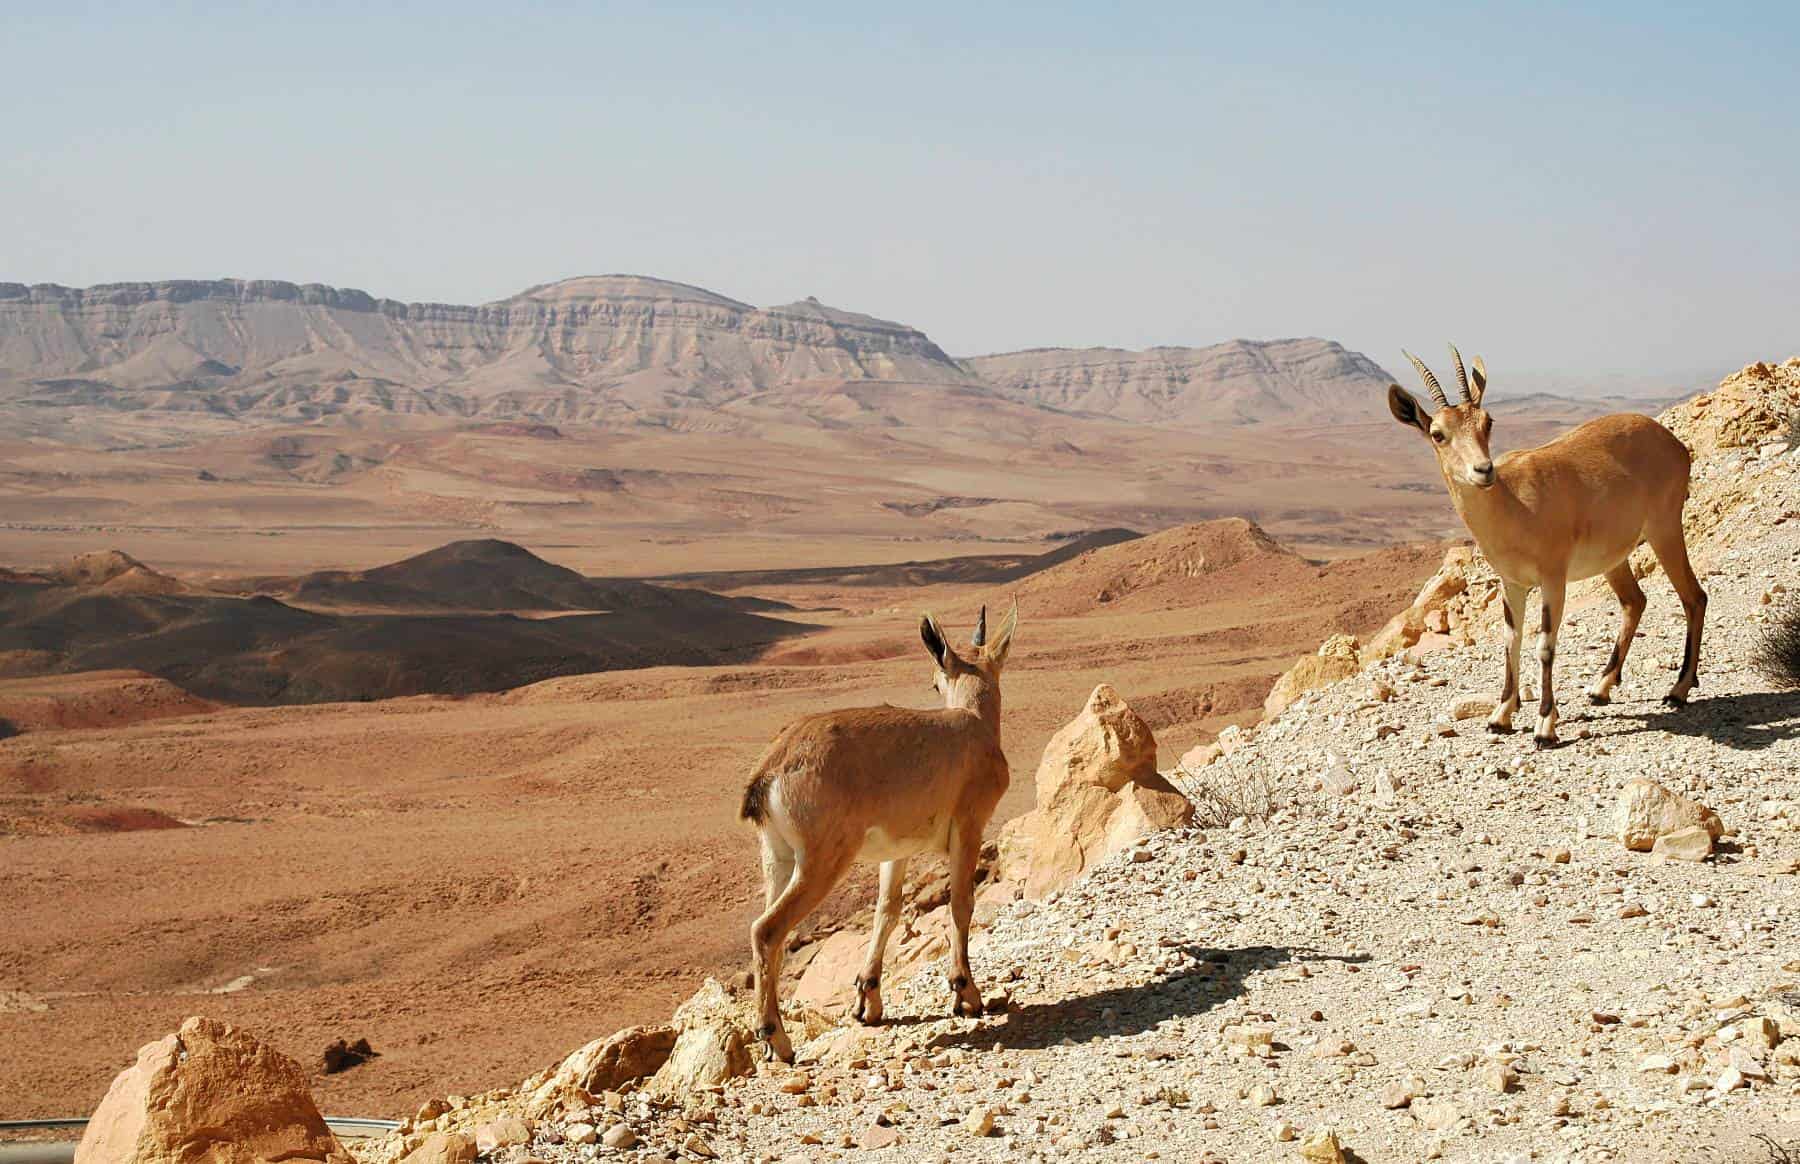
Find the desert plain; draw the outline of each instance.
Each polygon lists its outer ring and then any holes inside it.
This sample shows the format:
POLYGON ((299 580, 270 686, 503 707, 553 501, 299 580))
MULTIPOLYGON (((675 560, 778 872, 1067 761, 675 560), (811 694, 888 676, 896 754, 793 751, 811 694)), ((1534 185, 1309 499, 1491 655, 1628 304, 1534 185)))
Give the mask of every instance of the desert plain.
MULTIPOLYGON (((1019 604, 1020 629, 1005 686, 1004 740, 1014 782, 994 825, 1031 807, 1031 776, 1047 738, 1106 681, 1154 728, 1164 766, 1229 725, 1255 722, 1274 677, 1332 633, 1370 633, 1410 600, 1459 531, 1426 452, 1384 416, 1381 368, 1325 341, 953 360, 912 329, 806 302, 760 310, 676 284, 613 279, 555 283, 480 309, 398 304, 287 283, 9 289, 0 435, 0 724, 0 887, 9 939, 0 950, 0 1002, 11 1050, 0 1062, 8 1117, 85 1114, 134 1049, 198 1011, 253 1029, 313 1069, 332 1040, 367 1038, 380 1057, 315 1082, 328 1112, 395 1115, 428 1096, 508 1084, 599 1033, 663 1016, 704 977, 738 974, 759 889, 752 835, 735 817, 744 773, 789 717, 835 706, 932 703, 916 622, 928 610, 966 636, 978 607, 1019 604)), ((1497 447, 1531 443, 1608 405, 1537 397, 1497 409, 1497 447)), ((867 906, 871 878, 857 874, 813 921, 818 934, 867 906)))

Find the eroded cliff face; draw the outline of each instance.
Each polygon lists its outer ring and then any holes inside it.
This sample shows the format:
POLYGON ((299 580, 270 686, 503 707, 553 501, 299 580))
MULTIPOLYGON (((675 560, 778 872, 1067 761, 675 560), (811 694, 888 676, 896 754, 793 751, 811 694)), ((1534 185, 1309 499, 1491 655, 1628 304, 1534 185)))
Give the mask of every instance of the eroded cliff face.
POLYGON ((599 419, 646 410, 717 404, 770 387, 810 381, 879 380, 964 383, 972 378, 922 333, 904 325, 826 307, 815 300, 762 309, 687 285, 633 276, 599 276, 546 284, 487 305, 410 304, 320 285, 234 280, 115 284, 84 289, 0 283, 0 384, 12 382, 10 395, 57 403, 298 417, 356 408, 456 415, 533 414, 562 419, 599 419))
POLYGON ((1383 394, 1392 377, 1367 357, 1328 340, 1309 338, 1265 341, 1238 340, 1206 347, 1157 347, 1139 351, 1108 348, 1074 349, 1048 348, 967 358, 962 364, 990 384, 1017 399, 1066 411, 1095 413, 1142 422, 1173 424, 1248 423, 1293 416, 1297 408, 1316 406, 1365 419, 1384 413, 1383 394))

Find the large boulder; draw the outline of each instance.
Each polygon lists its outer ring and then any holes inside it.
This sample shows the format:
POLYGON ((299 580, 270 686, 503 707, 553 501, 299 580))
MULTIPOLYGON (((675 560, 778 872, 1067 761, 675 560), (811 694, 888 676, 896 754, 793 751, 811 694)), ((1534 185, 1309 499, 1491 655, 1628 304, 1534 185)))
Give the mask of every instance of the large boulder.
POLYGON ((1051 738, 1036 774, 1036 809, 1008 823, 1001 833, 999 868, 1000 878, 1020 884, 1027 896, 1041 897, 1068 883, 1109 856, 1157 830, 1183 825, 1192 819, 1193 805, 1157 772, 1155 739, 1148 725, 1107 684, 1095 688, 1079 715, 1051 738))
MULTIPOLYGON (((820 941, 794 989, 793 998, 800 1003, 824 1007, 844 1004, 854 993, 854 981, 867 955, 868 934, 846 929, 836 931, 820 941)), ((896 979, 898 975, 888 970, 886 977, 896 979)))
POLYGON ((1499 581, 1474 547, 1463 545, 1449 547, 1437 572, 1424 584, 1412 604, 1392 617, 1368 642, 1361 653, 1364 662, 1380 661, 1419 646, 1424 639, 1428 646, 1468 646, 1498 615, 1499 581), (1449 637, 1431 640, 1432 635, 1449 637))
POLYGON ((1149 725, 1133 711, 1110 685, 1103 683, 1094 689, 1079 715, 1055 733, 1046 746, 1035 777, 1037 804, 1046 805, 1063 789, 1090 785, 1113 793, 1128 783, 1156 775, 1156 743, 1149 725))
POLYGON ((255 1164, 268 1161, 355 1163, 325 1124, 308 1090, 305 1072, 299 1064, 234 1026, 200 1017, 189 1017, 176 1032, 141 1048, 135 1064, 118 1075, 90 1120, 76 1153, 76 1164, 255 1164))
POLYGON ((1370 660, 1381 660, 1400 654, 1417 643, 1426 632, 1425 619, 1426 612, 1414 606, 1409 606, 1392 617, 1368 642, 1365 653, 1370 660))
MULTIPOLYGON (((869 942, 868 930, 840 930, 823 939, 793 990, 793 1001, 801 1006, 835 1013, 847 1009, 857 997, 854 983, 866 958, 869 942)), ((915 917, 903 915, 884 952, 882 976, 885 981, 900 982, 949 951, 952 923, 947 905, 941 905, 915 917)), ((976 924, 982 923, 978 912, 976 924)))
POLYGON ((624 1084, 654 1075, 668 1061, 679 1034, 673 1025, 632 1026, 586 1044, 567 1056, 559 1066, 531 1083, 524 1102, 527 1114, 537 1119, 550 1115, 570 1101, 584 1101, 579 1091, 591 1094, 620 1089, 624 1084))
POLYGON ((475 1141, 466 1134, 459 1132, 435 1132, 427 1136, 414 1147, 399 1158, 399 1164, 475 1164, 480 1156, 480 1149, 475 1141))
POLYGON ((1301 657, 1295 665, 1277 679, 1264 703, 1264 716, 1274 718, 1303 695, 1354 675, 1361 669, 1358 639, 1351 635, 1337 634, 1326 640, 1315 654, 1301 657))
POLYGON ((1640 777, 1628 781, 1621 791, 1615 810, 1616 833, 1624 847, 1633 851, 1651 851, 1660 837, 1693 827, 1703 829, 1714 841, 1724 833, 1722 822, 1714 811, 1686 797, 1680 796, 1654 780, 1640 777))
POLYGON ((683 1098, 699 1090, 720 1085, 733 1078, 750 1073, 753 1067, 751 1049, 755 1038, 746 1006, 736 999, 716 979, 708 978, 697 992, 677 1008, 672 1022, 678 1033, 666 1059, 647 1085, 649 1090, 664 1097, 683 1098))

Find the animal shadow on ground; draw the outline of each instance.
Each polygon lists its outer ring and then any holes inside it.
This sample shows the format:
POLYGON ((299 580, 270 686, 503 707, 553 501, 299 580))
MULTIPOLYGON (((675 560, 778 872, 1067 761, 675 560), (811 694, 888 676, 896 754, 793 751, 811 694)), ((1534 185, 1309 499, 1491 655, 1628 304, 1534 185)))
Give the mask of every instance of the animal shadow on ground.
POLYGON ((930 1047, 970 1046, 983 1048, 1042 1049, 1070 1040, 1080 1044, 1102 1038, 1131 1035, 1150 1030, 1165 1020, 1202 1013, 1240 993, 1250 975, 1292 962, 1336 961, 1366 962, 1367 955, 1336 955, 1265 946, 1218 950, 1189 944, 1180 948, 1195 962, 1142 985, 1123 986, 1063 1000, 1013 1004, 1004 1016, 996 1016, 967 1031, 941 1034, 932 1040, 930 1047))
POLYGON ((1673 708, 1660 705, 1642 712, 1590 717, 1597 736, 1653 732, 1704 738, 1733 750, 1758 751, 1800 735, 1800 692, 1751 692, 1698 698, 1685 707, 1673 708))

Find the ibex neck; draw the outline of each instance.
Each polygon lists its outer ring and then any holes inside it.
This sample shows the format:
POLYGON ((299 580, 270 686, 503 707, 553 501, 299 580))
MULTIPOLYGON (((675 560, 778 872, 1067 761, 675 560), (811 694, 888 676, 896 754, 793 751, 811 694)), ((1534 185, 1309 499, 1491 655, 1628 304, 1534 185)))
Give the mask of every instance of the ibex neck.
POLYGON ((1512 516, 1504 512, 1519 509, 1518 499, 1511 490, 1510 483, 1504 476, 1497 476, 1495 484, 1487 488, 1479 488, 1465 483, 1444 474, 1454 508, 1478 541, 1494 519, 1500 516, 1512 516))
POLYGON ((996 685, 978 685, 970 684, 957 691, 948 706, 952 709, 974 712, 998 739, 1000 729, 1001 701, 1000 691, 996 685))

